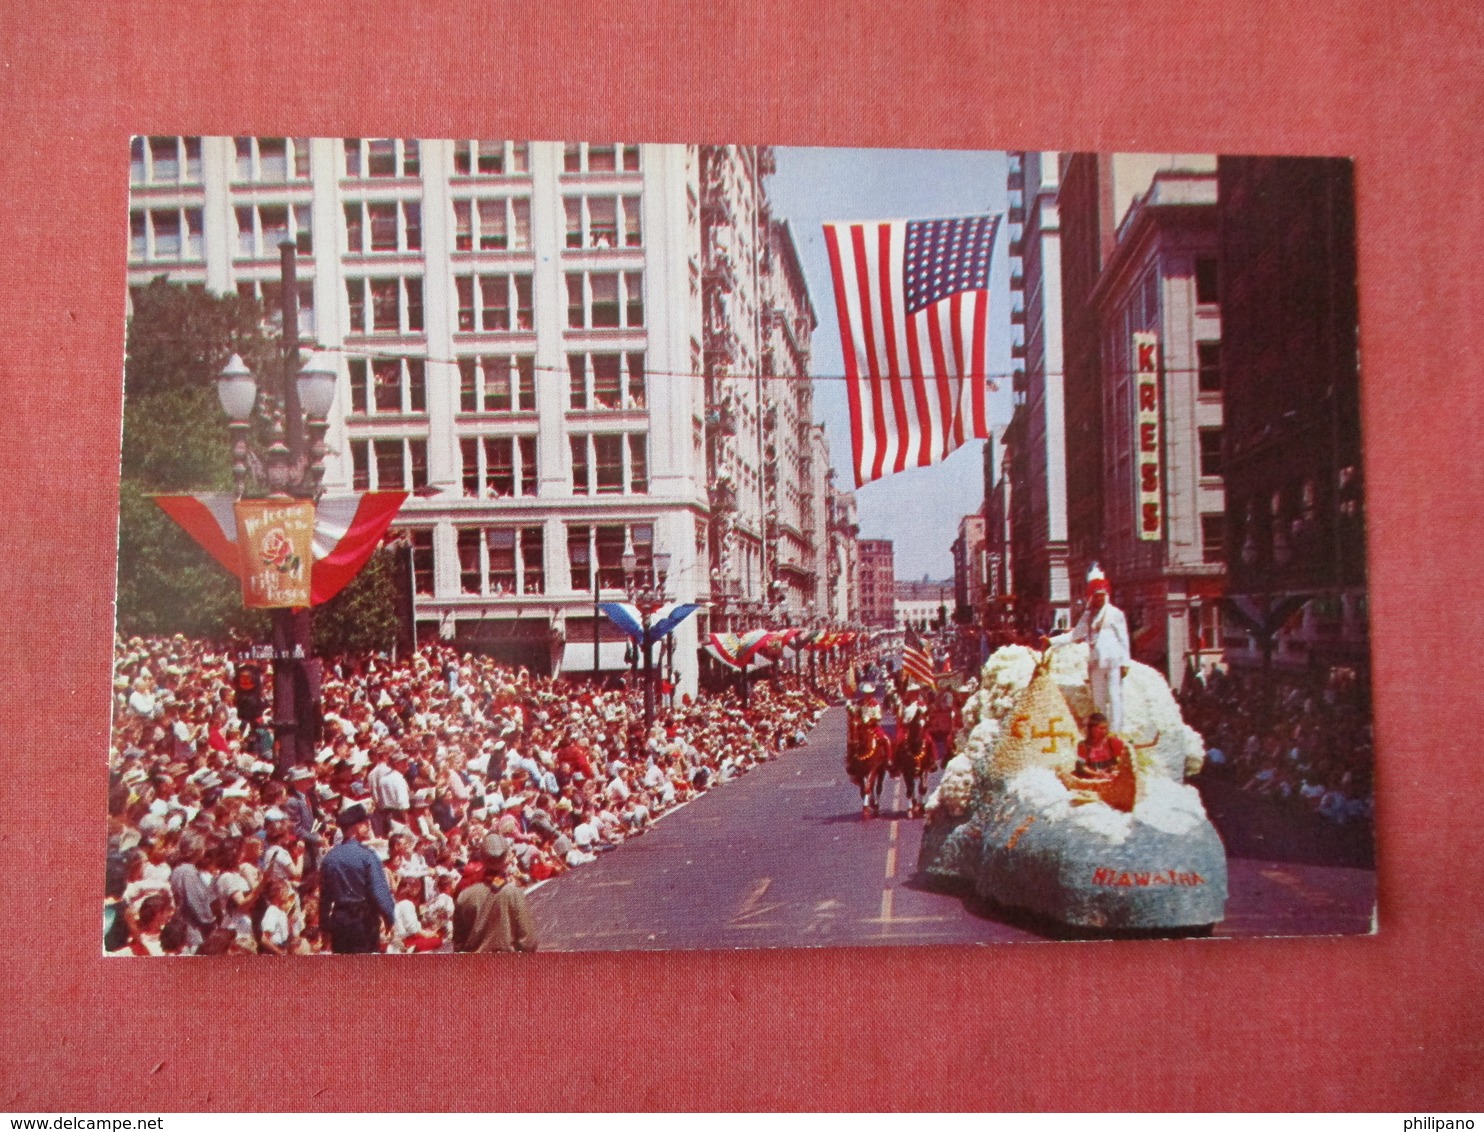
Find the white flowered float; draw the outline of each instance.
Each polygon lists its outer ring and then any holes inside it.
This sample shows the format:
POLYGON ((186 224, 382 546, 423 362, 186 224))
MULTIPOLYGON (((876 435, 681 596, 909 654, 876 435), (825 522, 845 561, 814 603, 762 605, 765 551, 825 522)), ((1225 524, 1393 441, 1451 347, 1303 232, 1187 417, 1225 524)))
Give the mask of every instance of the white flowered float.
POLYGON ((1073 775, 1081 723, 1093 710, 1087 670, 1087 646, 1078 644, 1041 653, 1018 645, 999 649, 982 668, 978 687, 966 703, 953 754, 928 805, 918 869, 935 878, 969 883, 986 900, 1078 928, 1105 930, 1200 930, 1224 917, 1227 883, 1225 850, 1197 792, 1184 778, 1200 769, 1205 754, 1202 737, 1184 722, 1167 682, 1155 669, 1134 661, 1123 684, 1124 739, 1131 757, 1112 783, 1084 783, 1073 775))

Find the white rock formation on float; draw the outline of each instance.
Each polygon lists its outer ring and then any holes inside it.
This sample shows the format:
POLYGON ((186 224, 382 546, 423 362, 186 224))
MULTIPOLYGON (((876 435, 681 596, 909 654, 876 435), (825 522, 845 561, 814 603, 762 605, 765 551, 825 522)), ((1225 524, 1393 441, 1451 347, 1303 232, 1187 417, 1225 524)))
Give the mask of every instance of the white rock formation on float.
POLYGON ((1125 800, 1113 803, 1065 779, 1074 766, 1080 725, 1093 710, 1087 671, 1087 646, 1073 645, 1054 650, 1038 674, 1041 654, 1019 645, 1000 649, 985 663, 977 690, 967 702, 951 760, 929 802, 918 868, 931 875, 970 882, 984 898, 1070 925, 1108 930, 1201 928, 1223 919, 1226 894, 1226 853, 1196 790, 1183 780, 1200 769, 1204 756, 1203 738, 1184 722, 1168 684, 1156 670, 1134 661, 1124 682, 1124 739, 1132 755, 1125 800))

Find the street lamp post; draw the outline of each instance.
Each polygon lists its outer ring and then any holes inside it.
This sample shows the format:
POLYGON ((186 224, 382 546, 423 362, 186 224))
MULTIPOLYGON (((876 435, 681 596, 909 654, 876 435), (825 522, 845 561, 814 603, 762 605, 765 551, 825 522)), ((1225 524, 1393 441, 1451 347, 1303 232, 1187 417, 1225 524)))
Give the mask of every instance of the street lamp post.
MULTIPOLYGON (((260 381, 235 353, 218 377, 218 396, 229 421, 236 495, 239 499, 316 500, 321 495, 326 453, 324 439, 338 379, 333 362, 319 353, 305 361, 300 358, 295 244, 281 243, 282 342, 280 371, 260 381), (258 421, 260 441, 254 437, 254 419, 258 421)), ((311 613, 305 608, 275 608, 273 614, 274 729, 277 743, 277 774, 311 760, 315 729, 311 613)))
POLYGON ((630 549, 622 557, 626 595, 641 615, 642 634, 640 643, 644 667, 645 742, 653 725, 655 710, 655 686, 650 617, 666 603, 663 595, 670 564, 670 555, 663 553, 653 554, 648 580, 642 577, 638 568, 638 556, 630 549))

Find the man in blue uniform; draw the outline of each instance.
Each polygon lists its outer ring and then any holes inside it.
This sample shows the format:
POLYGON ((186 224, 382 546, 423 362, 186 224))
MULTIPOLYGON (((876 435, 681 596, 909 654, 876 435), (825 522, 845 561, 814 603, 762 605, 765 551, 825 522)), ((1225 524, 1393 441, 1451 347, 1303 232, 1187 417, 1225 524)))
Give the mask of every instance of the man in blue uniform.
POLYGON ((379 920, 390 927, 395 919, 395 907, 381 859, 363 843, 370 835, 369 815, 363 805, 356 803, 346 807, 337 818, 345 839, 325 855, 321 868, 320 924, 329 934, 332 951, 336 953, 373 953, 379 950, 379 920))

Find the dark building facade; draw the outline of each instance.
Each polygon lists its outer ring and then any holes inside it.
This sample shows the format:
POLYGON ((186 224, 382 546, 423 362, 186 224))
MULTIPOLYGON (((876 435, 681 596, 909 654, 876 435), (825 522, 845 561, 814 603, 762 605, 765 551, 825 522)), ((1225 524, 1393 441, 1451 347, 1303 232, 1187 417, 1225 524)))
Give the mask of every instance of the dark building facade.
POLYGON ((1114 245, 1117 219, 1114 213, 1111 154, 1071 153, 1062 155, 1058 199, 1061 229, 1061 271, 1062 281, 1068 561, 1073 592, 1078 592, 1088 564, 1101 554, 1103 510, 1103 459, 1101 365, 1101 338, 1097 312, 1091 300, 1105 260, 1114 245))
POLYGON ((1058 199, 1060 163, 1056 152, 1011 152, 1007 184, 1013 215, 1021 216, 1021 226, 1012 229, 1010 290, 1024 300, 1011 310, 1012 330, 1024 331, 1015 346, 1021 350, 1013 375, 1017 417, 1016 472, 1024 514, 1019 533, 1016 590, 1021 606, 1035 624, 1063 629, 1069 626, 1071 595, 1067 566, 1066 452, 1061 265, 1062 255, 1058 199))
POLYGON ((973 624, 979 620, 978 611, 983 609, 986 595, 985 582, 985 521, 982 511, 964 516, 960 521, 957 537, 952 545, 954 564, 954 601, 952 613, 955 622, 962 625, 973 624))
POLYGON ((1004 562, 1006 581, 1013 598, 1013 615, 1016 626, 1028 629, 1049 627, 1049 622, 1042 624, 1036 612, 1044 600, 1043 575, 1036 569, 1032 553, 1036 534, 1032 492, 1027 485, 1033 476, 1030 444, 1027 437, 1031 422, 1031 413, 1024 391, 1015 393, 1013 415, 1002 436, 1001 478, 1005 485, 998 504, 1003 516, 1009 550, 1004 562))
POLYGON ((994 438, 987 440, 984 447, 985 497, 983 507, 985 543, 985 600, 980 623, 987 629, 1008 629, 1017 622, 1012 577, 1015 557, 1012 545, 1010 515, 1014 500, 1013 475, 1002 435, 998 445, 994 438))
POLYGON ((1222 381, 1224 406, 1229 592, 1234 615, 1227 637, 1228 655, 1289 665, 1363 664, 1367 653, 1366 580, 1359 388, 1353 166, 1345 159, 1222 157, 1218 165, 1223 305, 1222 381))

